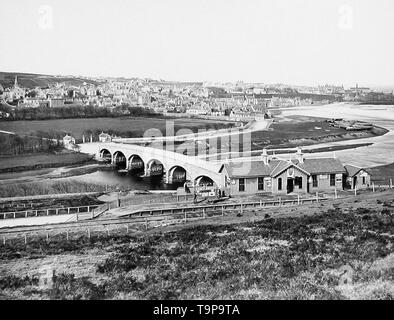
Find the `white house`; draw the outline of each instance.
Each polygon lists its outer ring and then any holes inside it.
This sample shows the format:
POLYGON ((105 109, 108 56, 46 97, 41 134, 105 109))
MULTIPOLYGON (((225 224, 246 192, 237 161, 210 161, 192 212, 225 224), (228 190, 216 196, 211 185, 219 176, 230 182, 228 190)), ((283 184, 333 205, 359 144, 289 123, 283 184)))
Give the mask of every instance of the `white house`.
POLYGON ((110 142, 112 141, 112 137, 108 134, 103 132, 99 135, 99 141, 102 142, 110 142))
POLYGON ((75 147, 75 138, 69 135, 67 135, 63 137, 63 144, 65 148, 70 149, 74 149, 75 147))

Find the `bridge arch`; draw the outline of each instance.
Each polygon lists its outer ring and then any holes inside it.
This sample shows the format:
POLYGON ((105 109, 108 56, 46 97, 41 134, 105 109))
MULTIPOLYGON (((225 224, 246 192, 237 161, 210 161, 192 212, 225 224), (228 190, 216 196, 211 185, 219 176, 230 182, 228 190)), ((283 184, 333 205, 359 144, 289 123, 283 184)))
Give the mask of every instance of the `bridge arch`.
POLYGON ((113 163, 118 169, 123 170, 127 169, 127 162, 125 154, 121 151, 115 151, 113 155, 113 163))
POLYGON ((147 162, 146 167, 146 175, 149 176, 161 176, 165 174, 165 168, 163 163, 162 162, 162 161, 155 159, 151 159, 147 162))
POLYGON ((187 181, 187 172, 185 168, 179 165, 175 165, 168 170, 167 177, 167 183, 171 184, 178 183, 183 183, 187 181))
POLYGON ((128 158, 127 167, 129 171, 131 174, 142 175, 145 173, 145 164, 143 160, 139 155, 135 154, 133 154, 128 158))
POLYGON ((206 186, 209 187, 217 187, 216 183, 215 182, 213 179, 206 175, 200 175, 194 179, 194 185, 198 187, 206 186))
POLYGON ((99 153, 100 156, 99 157, 100 159, 110 163, 112 162, 112 156, 111 152, 107 149, 104 148, 100 150, 99 153))

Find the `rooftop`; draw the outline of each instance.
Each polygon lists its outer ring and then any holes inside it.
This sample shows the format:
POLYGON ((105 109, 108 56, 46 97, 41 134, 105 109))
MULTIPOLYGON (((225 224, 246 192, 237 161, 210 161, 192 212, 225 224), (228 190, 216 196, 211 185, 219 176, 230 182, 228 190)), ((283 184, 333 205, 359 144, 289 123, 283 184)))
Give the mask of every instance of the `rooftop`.
POLYGON ((220 172, 225 168, 230 177, 250 177, 271 176, 273 177, 278 175, 288 168, 292 166, 298 167, 302 171, 310 175, 314 174, 345 173, 347 172, 343 164, 337 158, 324 158, 304 159, 303 164, 297 160, 286 160, 274 158, 270 160, 268 164, 264 164, 263 160, 256 161, 230 162, 225 164, 221 167, 220 172))

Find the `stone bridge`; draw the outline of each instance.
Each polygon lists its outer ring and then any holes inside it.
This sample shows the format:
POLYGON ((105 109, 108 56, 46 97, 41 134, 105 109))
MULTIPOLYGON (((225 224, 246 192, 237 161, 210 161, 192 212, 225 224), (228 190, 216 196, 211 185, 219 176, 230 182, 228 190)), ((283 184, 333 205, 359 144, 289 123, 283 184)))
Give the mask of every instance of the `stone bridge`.
POLYGON ((201 159, 166 150, 130 144, 107 142, 109 143, 97 143, 96 158, 106 160, 118 168, 118 170, 125 171, 143 176, 147 176, 162 175, 165 183, 183 182, 189 180, 193 185, 208 184, 214 184, 220 188, 221 181, 219 172, 220 164, 216 163, 211 163, 201 159))

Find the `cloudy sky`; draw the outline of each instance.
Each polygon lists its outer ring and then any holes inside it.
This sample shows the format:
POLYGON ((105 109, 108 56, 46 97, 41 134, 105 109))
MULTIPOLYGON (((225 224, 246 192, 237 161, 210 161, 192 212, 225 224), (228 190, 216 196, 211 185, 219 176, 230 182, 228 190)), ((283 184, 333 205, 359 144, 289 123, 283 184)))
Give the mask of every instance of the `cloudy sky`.
POLYGON ((158 79, 192 81, 234 81, 300 84, 337 84, 352 85, 357 82, 361 85, 394 85, 394 1, 390 0, 176 0, 71 0, 64 1, 38 0, 1 0, 0 21, 0 71, 12 71, 67 75, 149 77, 158 79))

